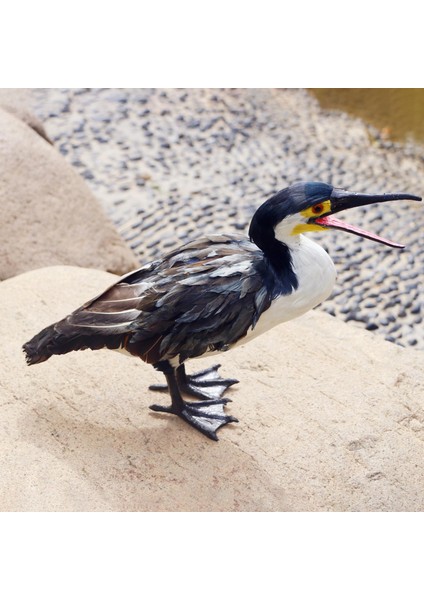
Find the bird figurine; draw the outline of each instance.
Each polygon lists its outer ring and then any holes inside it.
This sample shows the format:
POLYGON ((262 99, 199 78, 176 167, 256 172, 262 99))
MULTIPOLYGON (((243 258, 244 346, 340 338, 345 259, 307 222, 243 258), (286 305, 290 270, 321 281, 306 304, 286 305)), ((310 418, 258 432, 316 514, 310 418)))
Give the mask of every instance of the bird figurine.
POLYGON ((298 182, 276 193, 257 209, 250 223, 249 237, 220 234, 201 237, 122 277, 119 281, 60 321, 45 328, 23 346, 28 365, 44 362, 52 356, 79 350, 109 348, 140 358, 165 374, 167 385, 153 385, 150 389, 170 393, 171 405, 150 405, 151 410, 177 415, 209 438, 217 440, 217 428, 238 420, 225 412, 224 408, 229 400, 223 397, 226 390, 238 380, 220 377, 217 365, 191 375, 186 373, 185 364, 187 360, 229 350, 254 338, 281 323, 296 318, 324 301, 332 291, 336 276, 334 264, 325 250, 303 234, 312 231, 338 229, 396 248, 403 246, 343 222, 332 215, 350 208, 397 200, 422 200, 416 196, 404 193, 375 195, 350 192, 322 182, 298 182), (185 401, 184 396, 196 398, 194 402, 185 401))

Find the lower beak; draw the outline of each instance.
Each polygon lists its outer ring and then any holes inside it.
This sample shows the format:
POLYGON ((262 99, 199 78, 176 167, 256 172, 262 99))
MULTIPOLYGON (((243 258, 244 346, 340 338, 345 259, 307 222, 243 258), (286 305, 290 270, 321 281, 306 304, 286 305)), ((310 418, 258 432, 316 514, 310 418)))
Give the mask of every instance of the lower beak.
POLYGON ((333 214, 348 209, 372 204, 398 200, 408 200, 421 201, 420 197, 409 194, 400 193, 398 194, 384 194, 380 195, 362 194, 353 193, 339 188, 334 188, 330 198, 331 204, 331 214, 315 219, 315 223, 323 227, 339 229, 396 248, 404 248, 404 245, 396 243, 364 230, 355 227, 333 217, 333 214))

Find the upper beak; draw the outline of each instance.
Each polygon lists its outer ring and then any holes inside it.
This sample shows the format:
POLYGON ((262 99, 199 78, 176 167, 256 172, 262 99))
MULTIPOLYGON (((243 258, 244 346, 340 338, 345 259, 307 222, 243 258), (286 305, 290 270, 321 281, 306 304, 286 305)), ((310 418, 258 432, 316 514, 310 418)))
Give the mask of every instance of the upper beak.
POLYGON ((337 219, 334 218, 330 215, 344 210, 356 207, 365 206, 370 204, 379 203, 397 200, 408 200, 421 201, 420 197, 413 195, 404 193, 375 195, 369 194, 354 193, 338 188, 334 188, 330 197, 331 205, 331 214, 316 219, 315 222, 322 226, 339 229, 397 248, 404 248, 404 246, 361 229, 357 228, 337 219))

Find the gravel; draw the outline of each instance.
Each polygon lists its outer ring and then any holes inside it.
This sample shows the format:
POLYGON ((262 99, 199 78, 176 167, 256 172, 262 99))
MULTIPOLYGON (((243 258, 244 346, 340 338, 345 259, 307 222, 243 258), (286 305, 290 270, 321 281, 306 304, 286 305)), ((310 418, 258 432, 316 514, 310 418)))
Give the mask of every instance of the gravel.
MULTIPOLYGON (((205 233, 246 231, 253 212, 263 201, 278 190, 298 180, 321 180, 353 191, 376 193, 401 191, 424 196, 424 149, 409 142, 402 145, 384 140, 376 130, 357 119, 337 111, 324 111, 306 90, 242 89, 85 89, 37 89, 32 91, 34 109, 58 149, 84 178, 118 228, 143 263, 184 242, 205 233)), ((424 246, 421 241, 424 219, 424 208, 420 203, 399 202, 349 210, 349 222, 407 245, 405 250, 396 250, 341 232, 326 232, 313 235, 331 255, 338 269, 338 280, 332 296, 318 308, 403 346, 424 350, 424 246)))

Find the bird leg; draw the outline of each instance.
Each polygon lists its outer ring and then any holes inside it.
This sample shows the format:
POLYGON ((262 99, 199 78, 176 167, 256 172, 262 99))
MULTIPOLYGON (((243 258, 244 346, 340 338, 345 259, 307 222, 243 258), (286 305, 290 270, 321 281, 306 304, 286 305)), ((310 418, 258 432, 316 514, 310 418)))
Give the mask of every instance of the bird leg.
MULTIPOLYGON (((176 376, 181 393, 200 399, 209 400, 216 399, 220 399, 227 389, 239 381, 235 379, 223 378, 219 377, 218 370, 221 365, 218 364, 188 376, 185 371, 185 365, 181 364, 176 370, 176 376)), ((169 392, 169 386, 162 384, 149 385, 149 389, 154 391, 169 392)))
POLYGON ((155 368, 164 372, 168 384, 167 388, 171 397, 171 406, 164 406, 155 404, 150 406, 151 409, 158 412, 164 412, 174 414, 178 416, 205 435, 211 439, 218 440, 216 432, 220 427, 232 422, 239 422, 236 418, 225 414, 224 407, 230 400, 225 398, 219 399, 211 399, 198 402, 185 402, 182 397, 176 372, 177 371, 167 360, 156 364, 155 368))

